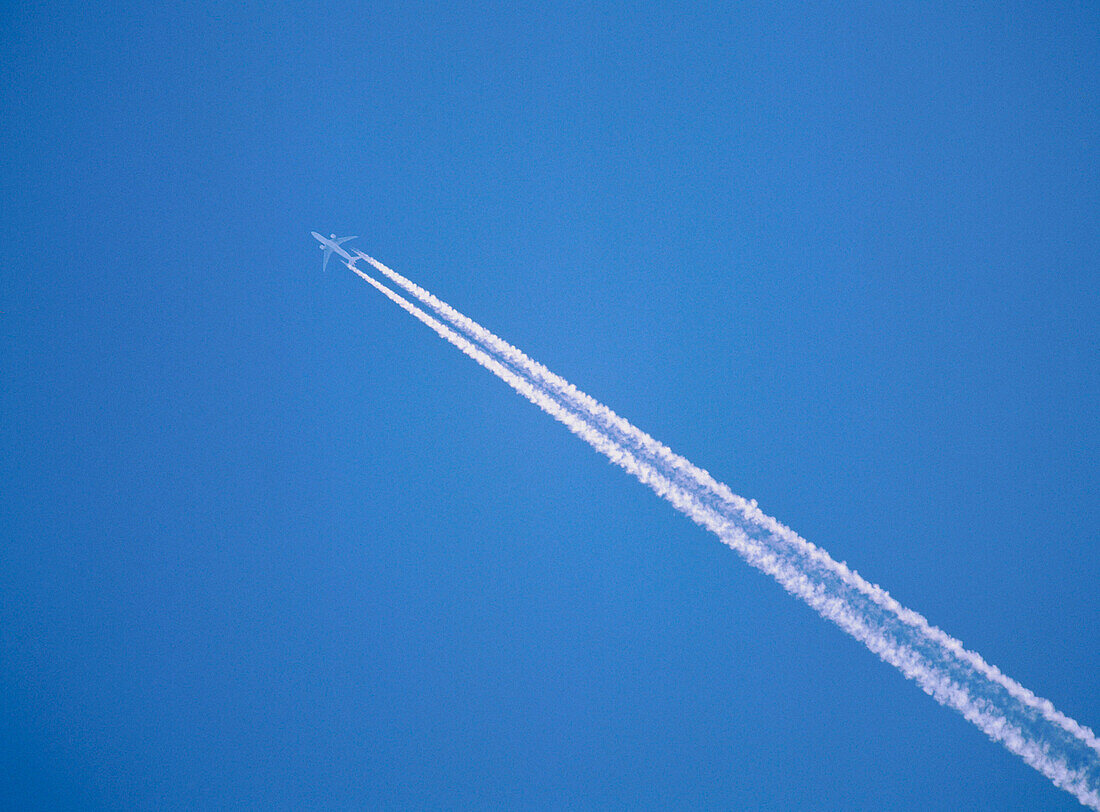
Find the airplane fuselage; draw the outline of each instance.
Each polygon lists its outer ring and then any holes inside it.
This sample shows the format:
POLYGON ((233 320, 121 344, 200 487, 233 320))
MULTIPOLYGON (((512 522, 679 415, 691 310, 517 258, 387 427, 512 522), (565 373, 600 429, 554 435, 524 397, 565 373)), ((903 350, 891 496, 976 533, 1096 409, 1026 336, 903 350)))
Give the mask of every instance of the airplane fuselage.
POLYGON ((337 254, 350 262, 355 259, 333 239, 327 238, 315 231, 311 233, 313 237, 319 241, 321 250, 326 249, 337 254))

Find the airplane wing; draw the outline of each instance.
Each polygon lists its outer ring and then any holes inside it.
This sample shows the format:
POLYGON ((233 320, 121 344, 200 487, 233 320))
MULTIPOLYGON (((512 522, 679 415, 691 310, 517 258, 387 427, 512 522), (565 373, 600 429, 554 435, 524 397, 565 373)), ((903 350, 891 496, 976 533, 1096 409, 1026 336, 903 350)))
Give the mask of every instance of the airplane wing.
POLYGON ((349 236, 347 237, 341 238, 334 240, 337 244, 342 244, 348 241, 354 239, 358 238, 355 236, 349 236))

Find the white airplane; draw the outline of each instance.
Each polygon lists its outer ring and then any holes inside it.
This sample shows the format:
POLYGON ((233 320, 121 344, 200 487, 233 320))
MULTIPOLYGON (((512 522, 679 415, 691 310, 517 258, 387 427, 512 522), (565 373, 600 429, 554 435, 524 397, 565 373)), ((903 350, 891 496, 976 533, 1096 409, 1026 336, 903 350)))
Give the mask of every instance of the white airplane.
POLYGON ((357 258, 354 258, 340 246, 344 243, 357 237, 351 236, 337 239, 335 234, 331 234, 329 239, 314 231, 310 234, 320 242, 320 249, 325 251, 323 262, 323 270, 327 268, 327 264, 332 254, 336 253, 344 258, 350 263, 354 263, 357 258))

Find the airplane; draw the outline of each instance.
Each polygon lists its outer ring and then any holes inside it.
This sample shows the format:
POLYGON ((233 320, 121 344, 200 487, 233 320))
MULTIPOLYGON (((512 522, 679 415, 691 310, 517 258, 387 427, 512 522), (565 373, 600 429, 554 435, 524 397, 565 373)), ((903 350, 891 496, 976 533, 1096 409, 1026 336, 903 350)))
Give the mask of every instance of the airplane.
POLYGON ((323 270, 327 269, 327 265, 331 255, 335 252, 341 256, 353 265, 357 258, 353 257, 340 247, 344 243, 357 237, 351 236, 337 239, 335 234, 331 234, 329 239, 314 231, 311 235, 321 243, 319 248, 325 252, 323 262, 323 270))

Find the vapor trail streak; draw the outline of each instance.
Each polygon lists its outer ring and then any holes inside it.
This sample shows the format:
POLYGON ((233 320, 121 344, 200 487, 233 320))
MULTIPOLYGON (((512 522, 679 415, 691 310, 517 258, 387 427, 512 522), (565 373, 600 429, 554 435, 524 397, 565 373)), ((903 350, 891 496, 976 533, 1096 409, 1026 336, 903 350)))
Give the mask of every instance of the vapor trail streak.
POLYGON ((932 625, 920 614, 901 605, 884 590, 862 578, 843 563, 833 560, 828 554, 760 510, 754 501, 738 496, 702 469, 694 465, 543 366, 416 284, 366 254, 357 252, 361 257, 464 333, 583 413, 625 444, 670 467, 681 477, 702 488, 728 511, 785 541, 808 559, 826 567, 847 583, 869 597, 876 604, 942 645, 988 678, 1001 685, 1018 700, 1043 714, 1047 720, 1060 726, 1100 754, 1100 741, 1090 730, 1055 710, 1053 705, 1004 675, 958 641, 932 625))
POLYGON ((857 639, 942 704, 954 708, 983 731, 1088 806, 1100 810, 1100 745, 1092 731, 1057 711, 1049 701, 1036 696, 882 590, 759 510, 755 502, 734 495, 727 487, 496 336, 413 283, 365 254, 359 255, 450 323, 446 326, 350 263, 349 268, 401 307, 515 389, 702 526, 707 528, 754 566, 775 578, 783 587, 857 639))

